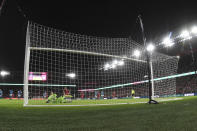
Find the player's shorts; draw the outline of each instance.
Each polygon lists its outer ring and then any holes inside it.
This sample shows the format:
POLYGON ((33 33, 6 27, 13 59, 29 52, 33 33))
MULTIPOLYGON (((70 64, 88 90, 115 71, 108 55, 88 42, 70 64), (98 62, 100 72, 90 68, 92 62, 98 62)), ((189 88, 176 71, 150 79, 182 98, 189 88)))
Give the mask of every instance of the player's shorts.
POLYGON ((12 97, 12 94, 9 94, 10 97, 12 97))

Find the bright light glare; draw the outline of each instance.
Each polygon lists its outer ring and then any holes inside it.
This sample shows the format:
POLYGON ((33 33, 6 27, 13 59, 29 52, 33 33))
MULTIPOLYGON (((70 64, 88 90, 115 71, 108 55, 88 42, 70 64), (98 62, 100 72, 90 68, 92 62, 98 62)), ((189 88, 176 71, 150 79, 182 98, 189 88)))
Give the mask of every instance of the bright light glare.
POLYGON ((151 44, 150 43, 147 47, 147 51, 152 52, 155 48, 155 46, 151 44))
POLYGON ((118 63, 117 59, 116 61, 115 59, 112 63, 113 65, 117 65, 118 63))
POLYGON ((124 61, 120 60, 122 61, 118 61, 118 65, 120 66, 124 65, 124 61))
POLYGON ((194 26, 191 31, 192 33, 197 35, 197 26, 194 26))
POLYGON ((186 30, 182 31, 182 32, 180 36, 183 38, 188 39, 190 36, 189 32, 186 30))
POLYGON ((103 69, 105 70, 114 69, 118 66, 123 66, 124 65, 124 61, 122 60, 113 60, 113 61, 104 65, 103 69))
POLYGON ((6 76, 10 74, 10 72, 6 71, 1 71, 0 74, 2 77, 6 76))
POLYGON ((140 55, 140 51, 139 50, 135 50, 133 54, 135 57, 139 57, 140 55))
POLYGON ((112 64, 111 67, 112 69, 116 68, 117 65, 116 64, 112 64))
POLYGON ((76 74, 74 73, 70 73, 65 76, 67 76, 71 78, 75 78, 76 76, 76 74))
POLYGON ((148 76, 149 75, 145 75, 144 78, 147 78, 148 76))
POLYGON ((175 44, 169 37, 166 37, 163 41, 162 43, 167 47, 169 47, 175 44))
POLYGON ((110 65, 108 63, 104 65, 104 70, 108 70, 110 67, 110 65))

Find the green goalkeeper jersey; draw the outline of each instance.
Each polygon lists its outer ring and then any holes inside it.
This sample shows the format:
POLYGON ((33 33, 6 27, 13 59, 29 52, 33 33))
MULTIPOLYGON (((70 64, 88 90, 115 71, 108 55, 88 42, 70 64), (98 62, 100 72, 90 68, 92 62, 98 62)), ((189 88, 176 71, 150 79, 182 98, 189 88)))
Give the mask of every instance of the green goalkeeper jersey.
POLYGON ((65 97, 66 96, 59 96, 61 97, 57 98, 58 103, 65 103, 66 102, 65 97))
POLYGON ((53 94, 48 97, 48 101, 55 101, 57 98, 57 94, 53 94))

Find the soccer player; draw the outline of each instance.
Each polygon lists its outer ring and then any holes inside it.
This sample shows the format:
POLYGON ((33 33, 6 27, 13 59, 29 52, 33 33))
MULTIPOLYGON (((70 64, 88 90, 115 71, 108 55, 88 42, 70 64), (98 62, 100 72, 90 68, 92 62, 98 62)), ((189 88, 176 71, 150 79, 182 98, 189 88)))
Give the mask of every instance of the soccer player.
POLYGON ((18 99, 20 99, 22 95, 22 91, 20 90, 19 89, 17 93, 18 99))
POLYGON ((131 93, 132 98, 133 98, 135 94, 135 90, 133 89, 132 88, 131 93))
POLYGON ((61 97, 57 98, 57 102, 60 103, 65 103, 66 102, 65 97, 66 96, 59 96, 61 97))
POLYGON ((45 103, 56 102, 57 96, 57 95, 52 92, 51 93, 51 94, 48 98, 47 102, 45 103))
POLYGON ((112 98, 115 98, 116 96, 116 92, 114 90, 112 93, 112 98))
POLYGON ((97 98, 97 95, 98 91, 95 91, 95 98, 97 98))
POLYGON ((9 91, 9 98, 12 99, 13 95, 13 90, 11 88, 9 91))
POLYGON ((47 97, 47 92, 45 91, 44 90, 43 97, 44 98, 46 99, 47 97))
POLYGON ((64 89, 63 95, 64 94, 65 95, 69 95, 70 93, 70 92, 67 88, 66 86, 64 89))
POLYGON ((81 91, 80 96, 82 100, 84 97, 85 96, 83 91, 81 91))
POLYGON ((101 96, 99 91, 97 94, 97 99, 100 99, 100 95, 101 96))
POLYGON ((104 91, 101 91, 101 99, 105 98, 104 97, 104 91))
POLYGON ((1 88, 0 90, 0 98, 4 97, 3 96, 3 92, 1 88))

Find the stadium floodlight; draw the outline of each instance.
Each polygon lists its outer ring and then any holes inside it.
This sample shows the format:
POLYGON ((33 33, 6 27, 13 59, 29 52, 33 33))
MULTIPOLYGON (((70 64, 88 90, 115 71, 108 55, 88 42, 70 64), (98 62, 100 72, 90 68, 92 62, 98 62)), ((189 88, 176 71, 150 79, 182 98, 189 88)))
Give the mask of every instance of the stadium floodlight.
POLYGON ((10 73, 10 72, 2 70, 0 73, 1 76, 4 77, 11 74, 10 73))
POLYGON ((65 76, 67 76, 71 78, 75 78, 76 76, 76 74, 74 73, 69 73, 65 76))
POLYGON ((145 75, 144 78, 148 78, 148 75, 145 75))
POLYGON ((118 61, 117 60, 113 60, 112 65, 117 65, 118 63, 118 61))
POLYGON ((195 34, 196 36, 197 34, 197 26, 194 26, 191 31, 191 33, 195 34))
POLYGON ((172 40, 173 39, 171 39, 168 37, 164 38, 164 39, 162 43, 167 47, 169 47, 175 44, 172 40))
POLYGON ((118 61, 117 65, 121 66, 124 65, 124 61, 123 60, 119 60, 121 61, 118 61))
POLYGON ((155 48, 156 47, 152 44, 149 44, 147 47, 147 51, 152 52, 155 48))
POLYGON ((114 69, 118 66, 116 64, 112 64, 111 67, 113 69, 114 69))
POLYGON ((188 38, 190 36, 188 31, 186 30, 182 31, 182 32, 180 36, 184 38, 188 38))
POLYGON ((108 63, 104 65, 104 70, 108 70, 110 67, 110 63, 109 65, 108 63))
POLYGON ((191 39, 190 33, 186 30, 183 30, 180 36, 181 37, 185 39, 183 40, 191 39))
POLYGON ((135 50, 133 54, 135 57, 139 57, 140 55, 140 51, 139 50, 135 50))

